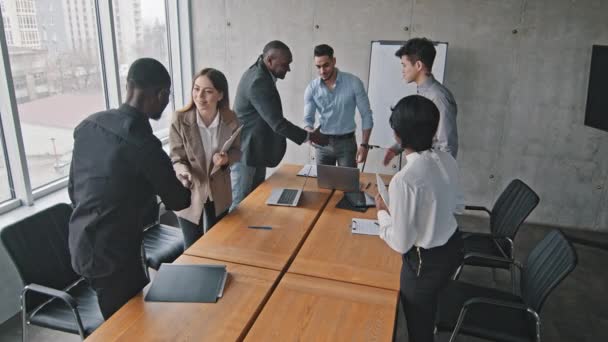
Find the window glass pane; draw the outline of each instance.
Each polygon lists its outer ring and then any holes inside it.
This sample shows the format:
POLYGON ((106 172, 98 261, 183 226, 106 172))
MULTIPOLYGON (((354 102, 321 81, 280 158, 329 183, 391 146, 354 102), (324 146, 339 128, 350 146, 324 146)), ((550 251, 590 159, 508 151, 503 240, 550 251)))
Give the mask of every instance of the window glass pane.
POLYGON ((32 187, 37 188, 68 175, 73 143, 73 130, 80 121, 90 114, 105 109, 105 103, 101 80, 94 0, 1 0, 3 4, 3 17, 10 19, 5 22, 5 33, 9 47, 9 55, 23 138, 32 187))
MULTIPOLYGON (((120 84, 122 89, 121 94, 124 100, 126 96, 126 78, 130 64, 139 57, 151 57, 161 62, 167 69, 171 73, 169 60, 165 0, 113 0, 113 5, 117 52, 119 63, 120 84)), ((168 129, 173 108, 173 97, 159 121, 150 121, 156 134, 162 137, 168 135, 168 129)))

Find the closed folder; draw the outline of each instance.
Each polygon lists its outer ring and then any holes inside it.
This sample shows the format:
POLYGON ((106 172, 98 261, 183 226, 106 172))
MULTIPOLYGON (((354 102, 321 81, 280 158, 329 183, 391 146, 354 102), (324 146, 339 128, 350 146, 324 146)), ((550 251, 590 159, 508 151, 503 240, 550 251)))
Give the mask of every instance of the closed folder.
POLYGON ((150 288, 145 298, 146 301, 171 302, 184 302, 215 303, 218 298, 222 296, 227 277, 227 273, 225 265, 184 265, 162 264, 154 279, 150 288))
POLYGON ((353 206, 350 202, 346 197, 347 196, 343 196, 341 200, 336 204, 336 208, 344 209, 349 210, 360 212, 365 212, 367 211, 367 207, 359 207, 353 206))

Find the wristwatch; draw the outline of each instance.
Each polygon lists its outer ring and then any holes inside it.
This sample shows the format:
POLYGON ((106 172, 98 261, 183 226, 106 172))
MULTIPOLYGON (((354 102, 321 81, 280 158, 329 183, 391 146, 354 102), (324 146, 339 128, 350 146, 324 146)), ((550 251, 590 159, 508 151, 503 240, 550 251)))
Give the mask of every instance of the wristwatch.
POLYGON ((368 149, 370 148, 370 145, 366 143, 361 143, 360 146, 365 148, 368 149))

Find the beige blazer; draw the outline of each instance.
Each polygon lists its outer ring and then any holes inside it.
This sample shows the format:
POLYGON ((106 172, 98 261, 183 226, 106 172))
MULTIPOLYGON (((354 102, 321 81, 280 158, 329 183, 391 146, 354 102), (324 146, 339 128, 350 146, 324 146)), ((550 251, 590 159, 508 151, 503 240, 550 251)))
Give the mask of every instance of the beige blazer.
MULTIPOLYGON (((173 163, 176 174, 186 171, 191 173, 193 184, 191 195, 191 206, 183 210, 176 212, 176 215, 198 225, 203 211, 204 204, 201 191, 209 183, 211 193, 214 201, 216 216, 228 209, 232 201, 230 170, 227 164, 211 175, 210 173, 214 165, 212 160, 208 170, 205 165, 205 153, 208 153, 203 146, 196 117, 196 110, 194 106, 190 111, 174 113, 170 129, 169 139, 170 145, 170 157, 173 163)), ((230 109, 220 110, 220 121, 218 129, 218 150, 212 152, 217 153, 238 127, 239 123, 234 112, 230 109)), ((240 160, 241 155, 240 144, 240 137, 237 137, 227 153, 230 165, 240 160)))

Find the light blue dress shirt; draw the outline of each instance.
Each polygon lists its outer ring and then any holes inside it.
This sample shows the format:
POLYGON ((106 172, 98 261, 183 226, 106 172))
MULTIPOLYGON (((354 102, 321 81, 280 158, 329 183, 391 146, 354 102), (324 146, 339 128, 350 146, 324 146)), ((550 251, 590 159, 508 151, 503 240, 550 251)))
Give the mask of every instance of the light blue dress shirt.
POLYGON ((336 69, 337 75, 336 82, 333 90, 330 90, 320 78, 313 80, 306 88, 304 99, 304 121, 305 127, 314 127, 315 123, 315 113, 319 113, 319 120, 322 133, 330 135, 340 135, 354 132, 356 128, 355 119, 355 107, 359 110, 363 129, 371 129, 373 126, 373 120, 369 100, 362 81, 354 75, 336 69))

